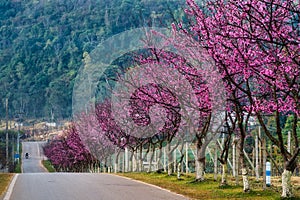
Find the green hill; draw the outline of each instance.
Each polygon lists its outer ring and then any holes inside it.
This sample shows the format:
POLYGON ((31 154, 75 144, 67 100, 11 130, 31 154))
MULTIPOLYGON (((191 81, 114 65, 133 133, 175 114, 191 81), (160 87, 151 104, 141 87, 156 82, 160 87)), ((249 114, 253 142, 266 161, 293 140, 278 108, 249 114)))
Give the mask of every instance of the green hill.
POLYGON ((100 42, 113 35, 129 29, 144 26, 156 26, 163 27, 170 23, 175 18, 180 18, 185 1, 145 0, 29 0, 0 0, 0 91, 0 118, 5 116, 4 98, 9 98, 9 114, 11 119, 21 112, 27 118, 44 118, 49 119, 52 113, 56 120, 71 117, 72 89, 77 72, 82 63, 83 53, 92 51, 100 42))

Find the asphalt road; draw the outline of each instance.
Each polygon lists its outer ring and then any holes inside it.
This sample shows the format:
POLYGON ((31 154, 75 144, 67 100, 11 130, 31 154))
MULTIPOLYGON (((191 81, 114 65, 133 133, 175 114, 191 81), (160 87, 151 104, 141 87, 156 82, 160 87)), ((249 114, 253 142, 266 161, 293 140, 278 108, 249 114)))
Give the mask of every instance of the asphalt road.
POLYGON ((13 180, 4 199, 5 200, 181 200, 188 199, 181 196, 159 188, 151 185, 146 184, 122 177, 111 174, 73 173, 41 173, 45 171, 39 162, 44 158, 41 146, 44 144, 41 142, 23 142, 23 172, 25 173, 15 175, 13 180), (27 151, 30 155, 30 159, 25 159, 24 156, 27 151))
POLYGON ((46 172, 46 170, 42 167, 41 162, 45 157, 44 156, 42 146, 46 143, 44 142, 22 142, 22 172, 25 173, 35 173, 46 172), (25 153, 27 152, 29 153, 29 157, 27 160, 25 157, 25 153))
POLYGON ((106 174, 75 173, 30 173, 28 174, 22 174, 18 176, 10 200, 181 200, 186 199, 181 196, 169 192, 150 185, 145 184, 114 175, 106 174))

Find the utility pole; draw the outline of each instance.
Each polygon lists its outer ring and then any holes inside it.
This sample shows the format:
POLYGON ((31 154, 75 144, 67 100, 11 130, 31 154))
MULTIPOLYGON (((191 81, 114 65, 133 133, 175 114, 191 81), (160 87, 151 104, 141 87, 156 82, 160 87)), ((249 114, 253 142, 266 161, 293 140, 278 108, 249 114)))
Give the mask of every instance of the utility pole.
POLYGON ((9 146, 8 129, 8 99, 7 97, 5 102, 6 110, 6 167, 8 170, 9 164, 9 148, 8 150, 9 146))
POLYGON ((218 156, 217 148, 218 150, 217 145, 217 141, 215 144, 214 159, 214 180, 217 181, 218 166, 218 158, 217 160, 218 156))
POLYGON ((11 151, 12 163, 16 162, 15 161, 15 159, 14 152, 15 154, 14 149, 14 145, 15 141, 13 140, 15 140, 14 135, 12 135, 11 142, 12 146, 11 144, 11 151))
POLYGON ((18 163, 19 162, 20 156, 20 138, 19 140, 20 136, 20 126, 22 126, 22 123, 18 123, 18 127, 17 142, 17 152, 18 156, 17 154, 18 163))
MULTIPOLYGON (((259 128, 258 131, 258 135, 259 141, 258 145, 259 143, 259 163, 260 169, 263 165, 262 164, 262 137, 261 130, 261 126, 257 127, 259 128)), ((260 170, 260 175, 262 172, 262 170, 260 170)))
POLYGON ((266 139, 264 135, 261 137, 263 137, 262 140, 262 146, 263 150, 262 148, 263 153, 262 157, 264 158, 262 160, 263 164, 262 162, 263 166, 262 164, 263 170, 263 188, 265 191, 266 187, 266 158, 267 160, 266 153, 267 149, 266 148, 266 139))
POLYGON ((188 151, 189 145, 188 147, 188 143, 186 140, 185 147, 185 155, 186 153, 185 157, 186 161, 185 160, 186 168, 186 174, 188 174, 189 170, 188 161, 189 163, 188 155, 188 151))
POLYGON ((255 167, 256 181, 260 180, 259 179, 259 162, 258 164, 259 158, 258 160, 259 156, 258 143, 258 135, 256 135, 255 140, 255 157, 256 169, 255 167))
MULTIPOLYGON (((233 176, 236 177, 236 170, 237 172, 236 167, 236 146, 235 142, 233 142, 232 155, 232 162, 233 166, 232 164, 233 168, 232 166, 233 173, 233 176)), ((233 136, 233 141, 235 141, 235 136, 233 136)))

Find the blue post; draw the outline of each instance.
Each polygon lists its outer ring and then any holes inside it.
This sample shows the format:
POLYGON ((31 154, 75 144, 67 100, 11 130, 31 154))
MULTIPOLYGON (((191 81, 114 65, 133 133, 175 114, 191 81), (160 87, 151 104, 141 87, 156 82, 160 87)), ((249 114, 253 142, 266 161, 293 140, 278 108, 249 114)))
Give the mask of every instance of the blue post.
POLYGON ((266 186, 269 187, 271 186, 271 163, 270 162, 266 162, 266 186))

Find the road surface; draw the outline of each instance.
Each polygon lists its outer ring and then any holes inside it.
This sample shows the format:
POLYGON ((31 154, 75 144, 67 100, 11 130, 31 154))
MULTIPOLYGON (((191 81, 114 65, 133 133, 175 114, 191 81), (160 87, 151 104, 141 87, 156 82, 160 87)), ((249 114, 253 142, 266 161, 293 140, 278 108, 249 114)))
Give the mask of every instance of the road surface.
POLYGON ((85 200, 158 200, 182 200, 186 198, 169 192, 150 185, 145 184, 114 175, 106 174, 76 173, 30 173, 28 174, 22 174, 18 176, 10 200, 85 200))
POLYGON ((172 193, 154 186, 146 184, 111 174, 73 173, 41 173, 46 171, 40 166, 40 162, 43 157, 41 146, 44 144, 41 142, 23 142, 23 174, 16 174, 3 200, 134 200, 182 200, 187 199, 182 196, 172 193), (24 156, 27 151, 30 155, 30 159, 25 159, 24 156))
POLYGON ((44 156, 42 146, 46 143, 44 142, 22 142, 22 172, 25 173, 35 173, 46 172, 45 168, 42 167, 41 162, 45 157, 44 156), (25 157, 25 153, 27 152, 29 153, 29 157, 27 160, 25 157))

